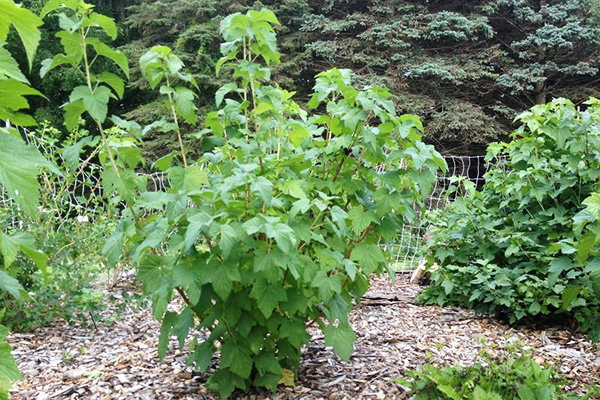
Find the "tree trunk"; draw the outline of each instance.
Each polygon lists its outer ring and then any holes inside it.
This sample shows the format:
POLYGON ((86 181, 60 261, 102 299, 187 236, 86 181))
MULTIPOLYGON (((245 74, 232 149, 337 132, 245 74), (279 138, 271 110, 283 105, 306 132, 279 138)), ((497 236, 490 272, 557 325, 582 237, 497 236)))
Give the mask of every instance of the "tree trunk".
MULTIPOLYGON (((547 101, 547 88, 545 79, 535 82, 535 100, 536 104, 545 104, 547 101)), ((547 45, 540 45, 537 49, 537 62, 542 67, 538 75, 539 78, 545 78, 545 74, 544 65, 546 60, 547 50, 547 45)), ((547 4, 547 0, 540 0, 540 9, 543 20, 545 20, 547 16, 547 12, 541 9, 547 4)))

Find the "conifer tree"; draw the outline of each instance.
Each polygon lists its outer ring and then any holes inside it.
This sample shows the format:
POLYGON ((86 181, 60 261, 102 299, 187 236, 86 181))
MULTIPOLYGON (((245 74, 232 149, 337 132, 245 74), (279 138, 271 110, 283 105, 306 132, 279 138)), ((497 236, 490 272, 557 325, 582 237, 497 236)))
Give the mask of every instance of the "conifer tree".
POLYGON ((398 109, 416 113, 425 119, 427 140, 443 145, 446 150, 478 151, 478 146, 498 137, 501 132, 510 132, 513 116, 535 104, 543 103, 554 97, 564 96, 578 102, 600 93, 597 56, 600 46, 597 13, 591 0, 527 0, 471 1, 374 0, 369 2, 354 0, 331 0, 313 8, 313 13, 306 19, 302 29, 311 33, 311 43, 307 45, 318 62, 313 63, 316 70, 334 64, 352 68, 360 74, 366 83, 385 82, 397 96, 398 109))

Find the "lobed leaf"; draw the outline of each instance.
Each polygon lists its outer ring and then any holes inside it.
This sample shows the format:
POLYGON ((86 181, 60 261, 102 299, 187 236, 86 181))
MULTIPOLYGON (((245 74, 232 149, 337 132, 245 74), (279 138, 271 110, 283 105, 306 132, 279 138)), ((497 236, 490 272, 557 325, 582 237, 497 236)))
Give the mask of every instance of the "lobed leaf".
POLYGON ((29 68, 31 70, 35 53, 41 37, 38 27, 42 25, 43 21, 37 16, 30 11, 16 4, 11 0, 0 0, 0 41, 4 42, 7 38, 10 26, 14 26, 25 48, 26 55, 28 60, 29 68))
POLYGON ((328 325, 323 328, 324 338, 325 336, 325 345, 333 347, 334 352, 344 361, 349 361, 351 355, 354 349, 353 344, 357 337, 350 325, 345 323, 340 323, 337 327, 333 325, 328 325))
POLYGON ((43 157, 35 147, 26 145, 21 139, 0 130, 0 182, 5 186, 6 194, 15 201, 28 216, 35 218, 38 212, 37 208, 39 201, 39 184, 37 178, 40 171, 39 168, 44 167, 59 175, 60 171, 51 163, 43 157))

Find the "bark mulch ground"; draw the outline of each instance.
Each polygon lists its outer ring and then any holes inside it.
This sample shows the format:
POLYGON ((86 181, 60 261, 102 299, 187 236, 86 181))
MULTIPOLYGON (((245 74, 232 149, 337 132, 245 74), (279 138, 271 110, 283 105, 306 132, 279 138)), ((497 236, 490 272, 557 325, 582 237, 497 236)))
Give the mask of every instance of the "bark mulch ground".
MULTIPOLYGON (((322 334, 316 330, 308 348, 304 350, 300 373, 295 387, 280 387, 276 394, 259 390, 232 396, 238 399, 407 399, 411 397, 404 388, 393 382, 395 377, 404 377, 407 370, 417 369, 426 362, 469 365, 475 361, 484 339, 486 348, 493 354, 502 350, 507 344, 519 342, 534 349, 536 361, 553 364, 571 380, 569 389, 581 393, 587 383, 600 383, 600 346, 594 346, 581 334, 564 327, 537 329, 525 326, 511 327, 493 319, 477 316, 471 311, 455 308, 423 307, 414 301, 421 288, 409 284, 406 276, 400 274, 393 286, 389 277, 374 278, 371 288, 363 302, 352 311, 351 323, 358 336, 354 353, 349 362, 342 362, 324 343, 322 334)), ((186 352, 177 350, 176 341, 171 342, 171 350, 163 363, 159 362, 156 349, 160 325, 147 309, 125 312, 119 321, 109 326, 99 324, 97 329, 82 329, 58 322, 51 326, 28 334, 12 334, 8 339, 14 349, 13 353, 25 379, 16 383, 11 398, 20 400, 89 399, 115 400, 120 399, 218 399, 217 395, 207 392, 204 383, 209 376, 202 374, 197 375, 185 364, 186 352)))

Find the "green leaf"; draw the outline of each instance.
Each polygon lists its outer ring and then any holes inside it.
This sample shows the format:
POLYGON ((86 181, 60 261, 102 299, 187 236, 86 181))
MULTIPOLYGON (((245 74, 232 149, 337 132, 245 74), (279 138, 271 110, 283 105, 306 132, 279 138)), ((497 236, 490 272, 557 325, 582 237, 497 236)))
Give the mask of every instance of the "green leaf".
POLYGON ((283 274, 283 268, 285 264, 283 262, 283 256, 281 252, 273 251, 270 253, 263 249, 258 249, 255 255, 254 262, 254 271, 257 273, 262 273, 269 283, 276 284, 281 281, 283 274))
POLYGON ((189 167, 185 169, 184 177, 182 184, 182 188, 187 191, 194 191, 198 190, 205 184, 209 183, 206 171, 201 166, 196 164, 189 167))
POLYGON ((105 121, 107 115, 109 98, 113 96, 109 88, 105 86, 98 86, 93 93, 87 86, 77 86, 72 92, 70 96, 70 102, 72 103, 81 99, 85 108, 94 119, 101 123, 105 121))
POLYGON ((411 155, 414 165, 415 169, 421 169, 425 164, 428 160, 432 159, 432 154, 430 148, 426 145, 421 142, 415 142, 415 146, 411 147, 406 150, 406 154, 411 155))
POLYGON ((173 332, 178 339, 179 349, 183 349, 186 339, 189 333, 190 329, 194 327, 194 316, 192 311, 190 307, 188 306, 178 315, 176 323, 173 326, 173 332))
POLYGON ((264 8, 259 11, 251 10, 248 11, 248 15, 250 16, 252 20, 256 22, 261 21, 269 22, 269 23, 277 25, 280 25, 280 23, 275 15, 271 10, 264 8))
POLYGON ((299 180, 287 180, 280 188, 281 192, 289 195, 297 199, 303 199, 307 197, 305 193, 299 180))
POLYGON ((140 177, 133 170, 126 170, 121 172, 120 177, 113 169, 105 169, 102 173, 102 182, 104 189, 108 191, 108 193, 115 192, 125 201, 128 203, 132 203, 141 184, 140 177))
POLYGON ((343 262, 344 268, 349 277, 351 281, 354 281, 356 276, 357 269, 356 265, 352 260, 348 259, 344 259, 343 262))
POLYGON ((333 206, 331 210, 331 215, 332 221, 342 224, 344 224, 346 219, 347 217, 348 219, 348 214, 342 209, 338 206, 333 206))
MULTIPOLYGON (((415 172, 411 172, 410 176, 413 181, 418 185, 422 198, 427 198, 431 194, 433 186, 437 181, 437 176, 433 173, 426 169, 426 170, 415 172)), ((471 181, 465 181, 470 182, 471 181)))
POLYGON ((518 388, 518 395, 520 400, 536 400, 536 397, 531 388, 529 387, 525 384, 521 384, 518 388))
MULTIPOLYGON (((0 381, 0 392, 4 389, 10 389, 10 381, 22 380, 22 377, 11 351, 12 350, 11 346, 2 339, 0 342, 0 374, 1 380, 8 380, 8 382, 4 382, 0 381)), ((2 329, 6 329, 3 326, 2 329)))
POLYGON ((155 46, 140 57, 139 62, 141 71, 143 76, 148 79, 151 87, 153 89, 161 82, 165 75, 166 70, 161 61, 161 57, 163 57, 171 52, 171 49, 165 46, 155 46))
POLYGON ((113 40, 117 39, 118 30, 115 21, 111 18, 104 15, 93 12, 88 17, 89 22, 81 26, 83 27, 90 26, 94 26, 102 28, 109 37, 113 40))
POLYGON ((85 107, 82 100, 78 100, 68 104, 63 107, 65 112, 65 117, 64 115, 65 120, 64 124, 68 131, 74 131, 78 127, 81 116, 85 111, 85 107))
POLYGON ((587 206, 587 210, 593 215, 596 220, 600 220, 600 193, 593 193, 592 195, 585 199, 582 203, 587 206))
POLYGON ((77 10, 80 4, 80 0, 48 0, 45 4, 40 13, 40 16, 43 18, 51 12, 55 10, 65 8, 73 10, 77 10))
POLYGON ((43 253, 35 249, 35 239, 31 234, 23 232, 18 232, 11 235, 4 233, 5 234, 0 233, 0 252, 4 259, 4 265, 6 269, 13 263, 16 258, 18 252, 22 251, 30 257, 42 271, 45 271, 47 263, 47 256, 43 253))
POLYGON ((341 292, 342 288, 342 279, 338 275, 334 275, 328 276, 325 271, 319 271, 315 276, 311 283, 313 287, 317 287, 319 290, 319 294, 320 300, 326 303, 330 301, 334 295, 341 292))
POLYGON ((376 214, 372 211, 367 211, 365 212, 363 208, 359 206, 351 208, 348 213, 348 216, 352 222, 352 227, 356 233, 361 233, 372 223, 379 223, 376 214))
POLYGON ((462 398, 456 391, 453 387, 447 384, 441 384, 441 383, 437 385, 437 389, 445 395, 446 395, 448 399, 457 400, 461 400, 462 398))
POLYGON ((444 289, 446 295, 449 295, 452 291, 454 289, 454 285, 453 281, 449 278, 446 278, 441 284, 441 285, 444 289))
POLYGON ((122 70, 128 80, 129 78, 129 70, 127 56, 119 50, 114 50, 98 39, 87 37, 87 43, 93 47, 97 54, 97 55, 105 57, 111 60, 116 63, 118 67, 122 70))
POLYGON ((229 340, 225 341, 221 347, 221 367, 229 367, 232 372, 245 379, 249 378, 252 370, 253 363, 250 350, 244 342, 237 343, 232 339, 229 340))
POLYGON ((211 376, 206 383, 207 388, 212 391, 218 392, 221 398, 224 399, 228 398, 236 388, 246 389, 246 383, 245 379, 235 373, 231 372, 229 368, 221 368, 211 376))
POLYGON ((282 223, 278 223, 274 225, 270 224, 266 224, 266 233, 268 238, 274 238, 278 246, 285 254, 289 253, 296 244, 296 240, 293 229, 287 225, 282 223))
POLYGON ((569 287, 563 291, 562 296, 562 303, 563 303, 562 307, 565 311, 575 300, 579 295, 581 290, 581 286, 572 286, 574 287, 569 287))
POLYGON ((208 339, 200 344, 188 358, 187 361, 188 364, 195 363, 198 370, 205 372, 208 368, 210 366, 215 349, 211 342, 208 339))
POLYGON ((338 326, 330 325, 324 327, 323 329, 325 340, 325 345, 333 347, 334 352, 344 361, 348 361, 353 351, 353 344, 357 337, 349 324, 342 323, 340 322, 338 326))
POLYGON ((158 169, 160 171, 164 172, 171 168, 173 164, 173 160, 175 156, 179 154, 179 152, 174 150, 167 154, 168 155, 163 156, 158 159, 152 164, 152 168, 158 169))
POLYGON ((289 132, 289 136, 288 136, 291 143, 296 147, 300 147, 304 139, 308 138, 310 136, 310 132, 306 127, 298 125, 294 125, 293 129, 289 132))
POLYGON ((27 126, 36 125, 35 121, 31 116, 18 112, 20 110, 29 108, 29 103, 25 96, 30 95, 34 95, 43 96, 40 92, 17 80, 10 78, 8 79, 0 80, 0 120, 8 120, 17 125, 27 126))
POLYGON ((203 229, 205 229, 213 220, 211 216, 204 212, 201 212, 187 216, 189 224, 185 234, 185 238, 186 250, 192 247, 198 238, 203 229))
POLYGON ((548 286, 553 287, 557 282, 559 277, 563 271, 569 270, 572 266, 571 260, 567 257, 562 257, 553 259, 549 266, 548 273, 549 271, 548 278, 548 286))
POLYGON ((107 239, 101 252, 101 253, 107 260, 111 266, 115 266, 117 262, 121 256, 124 244, 123 233, 119 228, 107 239))
POLYGON ((6 271, 0 269, 0 289, 5 291, 12 295, 16 299, 18 300, 22 297, 20 292, 24 289, 18 280, 9 275, 6 271))
MULTIPOLYGON (((290 321, 289 319, 284 319, 280 327, 279 332, 281 338, 285 338, 294 346, 298 348, 304 345, 309 343, 310 337, 306 330, 306 327, 302 320, 298 319, 294 321, 290 321)), ((271 370, 268 372, 280 372, 277 370, 271 370)))
POLYGON ((244 230, 248 235, 252 235, 260 231, 264 228, 265 224, 265 223, 261 218, 255 217, 247 221, 242 224, 242 227, 244 230))
POLYGON ((158 342, 158 354, 160 361, 164 360, 166 353, 168 349, 169 338, 172 328, 177 321, 177 313, 173 312, 166 312, 162 319, 162 322, 158 342))
POLYGON ((68 15, 62 12, 58 14, 59 26, 63 31, 67 31, 69 33, 73 33, 77 32, 80 27, 82 27, 84 20, 76 15, 68 15))
POLYGON ((238 87, 236 83, 232 82, 224 85, 221 87, 216 91, 215 96, 216 106, 219 107, 223 101, 224 97, 229 93, 238 89, 238 87))
MULTIPOLYGON (((486 391, 478 385, 474 387, 472 400, 503 400, 501 396, 498 394, 494 392, 488 392, 486 391)), ((460 399, 460 395, 458 398, 460 399)))
POLYGON ((174 286, 179 287, 185 290, 192 304, 197 304, 202 293, 201 282, 202 271, 198 264, 178 263, 173 269, 173 282, 174 286))
POLYGON ((192 124, 196 124, 196 116, 195 112, 197 108, 194 103, 195 94, 191 90, 184 87, 178 86, 173 93, 173 98, 175 102, 176 109, 178 114, 185 119, 188 123, 192 124))
POLYGON ((24 46, 27 57, 30 71, 31 70, 35 53, 41 37, 38 27, 44 23, 39 17, 27 9, 17 5, 11 0, 0 0, 0 41, 6 41, 11 23, 16 30, 24 46))
POLYGON ((271 316, 273 312, 278 306, 280 302, 287 300, 287 295, 284 289, 281 285, 277 285, 269 284, 265 278, 259 277, 255 283, 250 294, 250 297, 256 299, 258 308, 267 319, 271 316))
POLYGON ((227 300, 232 289, 234 281, 241 281, 241 276, 236 263, 223 263, 217 260, 212 260, 207 265, 205 271, 207 281, 211 283, 215 291, 223 301, 227 300))
POLYGON ((589 276, 592 283, 592 288, 596 296, 600 301, 600 269, 599 269, 592 271, 589 276))
POLYGON ((267 207, 270 207, 273 194, 272 192, 273 188, 273 183, 267 179, 261 176, 251 182, 251 192, 258 193, 259 197, 264 201, 267 207))
POLYGON ((0 131, 0 182, 5 186, 6 194, 16 202, 26 214, 33 218, 37 216, 37 208, 39 200, 39 184, 37 178, 40 171, 39 167, 45 167, 59 174, 60 172, 47 160, 43 157, 35 147, 26 145, 22 140, 14 136, 0 131))
POLYGON ((539 302, 535 301, 529 306, 528 312, 532 315, 537 315, 541 310, 541 306, 539 302))
POLYGON ((25 83, 29 83, 26 77, 22 73, 17 62, 12 56, 9 51, 4 48, 4 42, 0 41, 0 79, 3 75, 7 78, 12 78, 20 82, 25 83))
POLYGON ((294 202, 289 212, 290 218, 296 217, 295 216, 299 213, 305 214, 310 208, 310 202, 307 198, 303 198, 294 202))
POLYGON ((254 357, 254 362, 257 370, 260 375, 264 375, 267 373, 277 374, 281 374, 281 367, 274 353, 270 352, 265 352, 263 351, 254 357))
POLYGON ((583 264, 587 260, 590 253, 595 246, 597 239, 597 234, 591 231, 588 231, 580 238, 577 244, 577 250, 576 257, 579 262, 583 264))
POLYGON ((344 323, 348 323, 348 314, 350 311, 352 306, 351 302, 346 300, 341 294, 337 294, 326 304, 328 312, 327 317, 329 321, 333 323, 337 320, 344 323))
POLYGON ((105 83, 113 89, 117 95, 119 99, 122 99, 124 92, 124 81, 118 76, 112 73, 105 71, 95 77, 97 81, 105 83))
POLYGON ((92 136, 87 136, 71 146, 67 146, 62 149, 62 154, 70 170, 73 171, 76 169, 79 164, 80 160, 80 154, 83 148, 87 145, 93 145, 98 143, 92 136))
POLYGON ((143 282, 144 288, 148 293, 153 293, 158 291, 172 261, 171 257, 156 255, 158 254, 149 253, 139 265, 138 269, 137 280, 143 282))
POLYGON ((363 271, 364 273, 368 275, 376 271, 381 264, 385 263, 385 257, 383 252, 379 246, 375 244, 368 244, 360 243, 354 247, 351 253, 350 259, 356 262, 363 271))
POLYGON ((46 273, 46 269, 48 261, 46 254, 41 251, 29 246, 22 246, 21 249, 35 264, 42 272, 46 273))
POLYGON ((223 257, 227 259, 233 248, 238 244, 239 240, 238 232, 230 225, 221 225, 220 230, 220 236, 219 247, 221 248, 223 257))

